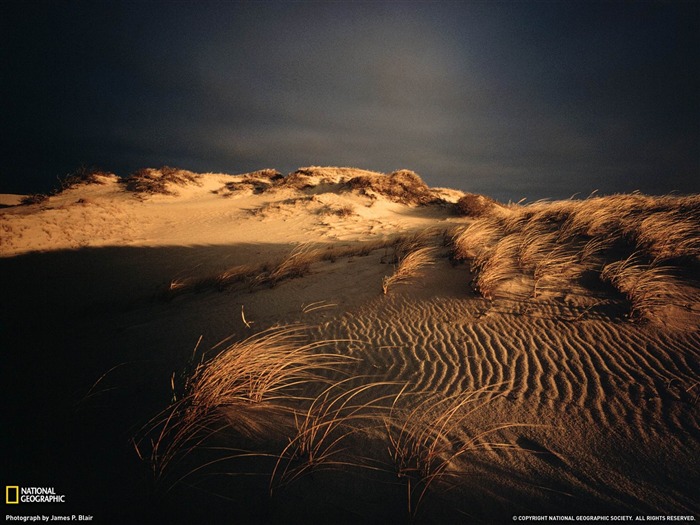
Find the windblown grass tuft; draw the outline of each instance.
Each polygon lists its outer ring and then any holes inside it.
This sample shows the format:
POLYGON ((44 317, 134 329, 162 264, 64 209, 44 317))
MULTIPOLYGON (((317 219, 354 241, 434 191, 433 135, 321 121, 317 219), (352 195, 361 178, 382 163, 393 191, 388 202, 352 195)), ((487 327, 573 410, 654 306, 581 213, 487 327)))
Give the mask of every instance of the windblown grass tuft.
POLYGON ((396 268, 393 274, 389 276, 384 276, 382 283, 382 288, 384 295, 388 294, 389 288, 397 284, 409 282, 411 280, 421 277, 425 268, 434 264, 435 260, 435 249, 432 247, 422 247, 409 252, 400 259, 396 268))
POLYGON ((454 249, 454 257, 458 260, 472 259, 481 255, 487 250, 492 248, 504 234, 499 220, 491 217, 476 219, 463 230, 455 236, 453 241, 454 249))
POLYGON ((228 346, 207 362, 199 362, 179 390, 173 381, 173 404, 152 423, 146 434, 155 437, 152 441, 150 461, 157 478, 162 477, 174 464, 178 458, 186 457, 213 436, 224 429, 246 434, 256 427, 247 420, 251 407, 255 407, 255 418, 261 418, 260 410, 273 414, 289 410, 288 403, 296 399, 305 399, 305 390, 311 384, 325 384, 334 382, 328 377, 339 373, 339 368, 354 359, 340 354, 319 352, 320 348, 329 345, 334 341, 303 343, 303 326, 269 329, 228 346))
POLYGON ((428 492, 441 484, 448 486, 464 473, 459 470, 458 460, 470 452, 485 448, 513 448, 510 444, 490 441, 489 437, 501 430, 522 425, 512 424, 496 425, 469 435, 465 432, 468 428, 467 421, 470 416, 493 400, 497 393, 491 388, 484 388, 474 391, 464 392, 450 396, 428 395, 408 409, 396 409, 396 402, 390 414, 385 420, 385 428, 389 443, 388 451, 399 478, 406 482, 407 512, 414 517, 428 492))
POLYGON ((311 271, 311 265, 319 259, 318 249, 314 248, 313 243, 301 243, 291 250, 288 256, 275 265, 268 271, 260 273, 254 280, 254 284, 263 285, 274 286, 281 281, 292 278, 302 277, 311 271))
POLYGON ((64 177, 59 179, 60 187, 59 192, 76 187, 77 186, 87 184, 103 184, 105 178, 117 177, 113 174, 94 166, 91 167, 83 165, 64 177))
POLYGON ((630 302, 630 319, 635 320, 642 320, 650 322, 659 322, 658 309, 666 306, 673 305, 682 307, 690 301, 689 297, 684 287, 680 286, 680 282, 676 276, 677 269, 668 265, 650 264, 644 263, 641 255, 636 253, 622 261, 616 261, 605 266, 601 274, 602 279, 609 282, 625 295, 630 302))
POLYGON ((348 439, 354 435, 367 432, 372 427, 379 427, 378 423, 388 410, 384 401, 396 398, 398 394, 372 394, 372 392, 395 384, 388 382, 372 382, 345 389, 347 383, 354 382, 362 378, 352 377, 330 386, 313 400, 307 411, 302 414, 295 414, 296 433, 280 454, 271 476, 270 489, 285 485, 313 470, 343 469, 354 468, 377 469, 370 459, 347 453, 346 446, 348 439))
POLYGON ((492 249, 483 250, 473 259, 471 267, 472 271, 476 276, 473 282, 473 286, 483 297, 491 299, 501 284, 516 277, 519 273, 519 268, 517 256, 519 245, 519 235, 511 234, 500 239, 492 249))
POLYGON ((660 212, 651 215, 640 221, 636 233, 636 239, 639 248, 644 250, 652 256, 656 261, 664 261, 681 258, 700 259, 700 210, 696 213, 660 212))

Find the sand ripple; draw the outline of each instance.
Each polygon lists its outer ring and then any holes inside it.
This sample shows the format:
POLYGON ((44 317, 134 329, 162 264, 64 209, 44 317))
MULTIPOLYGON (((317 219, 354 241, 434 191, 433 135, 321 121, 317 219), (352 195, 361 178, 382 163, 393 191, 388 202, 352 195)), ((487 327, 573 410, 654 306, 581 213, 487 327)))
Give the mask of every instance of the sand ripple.
POLYGON ((614 429, 630 438, 645 438, 663 428, 693 433, 699 431, 692 396, 696 392, 700 373, 700 335, 697 331, 678 334, 664 333, 622 321, 592 318, 572 323, 564 305, 544 305, 534 316, 514 303, 451 299, 440 299, 415 301, 399 297, 388 297, 376 300, 324 327, 323 337, 348 337, 371 342, 363 352, 365 372, 380 375, 383 379, 411 383, 416 390, 449 393, 499 384, 507 398, 538 412, 545 407, 555 411, 578 406, 587 424, 614 429))

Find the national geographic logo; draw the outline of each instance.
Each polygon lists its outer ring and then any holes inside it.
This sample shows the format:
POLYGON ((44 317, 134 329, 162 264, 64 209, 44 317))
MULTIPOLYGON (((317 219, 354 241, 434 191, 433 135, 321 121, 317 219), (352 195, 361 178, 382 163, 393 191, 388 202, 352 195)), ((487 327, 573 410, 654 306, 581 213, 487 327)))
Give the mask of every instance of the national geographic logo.
POLYGON ((6 504, 33 503, 65 503, 65 495, 57 494, 54 487, 29 487, 9 486, 6 486, 6 496, 5 500, 6 504))

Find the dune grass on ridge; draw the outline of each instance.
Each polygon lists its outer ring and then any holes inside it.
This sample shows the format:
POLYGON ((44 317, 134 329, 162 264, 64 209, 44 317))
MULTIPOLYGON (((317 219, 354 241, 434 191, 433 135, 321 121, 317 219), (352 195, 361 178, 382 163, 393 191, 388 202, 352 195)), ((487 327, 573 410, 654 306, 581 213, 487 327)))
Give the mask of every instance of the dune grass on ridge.
POLYGON ((687 289, 697 288, 697 283, 684 277, 691 274, 700 261, 700 196, 675 196, 653 197, 637 194, 622 194, 576 201, 539 202, 524 206, 512 205, 503 210, 477 218, 455 235, 453 241, 453 255, 455 259, 468 261, 473 274, 473 288, 487 299, 509 293, 507 284, 523 278, 531 282, 531 297, 536 298, 544 291, 558 292, 583 285, 582 277, 596 275, 599 281, 611 284, 631 302, 631 318, 655 323, 657 309, 669 305, 682 306, 688 303, 687 289))

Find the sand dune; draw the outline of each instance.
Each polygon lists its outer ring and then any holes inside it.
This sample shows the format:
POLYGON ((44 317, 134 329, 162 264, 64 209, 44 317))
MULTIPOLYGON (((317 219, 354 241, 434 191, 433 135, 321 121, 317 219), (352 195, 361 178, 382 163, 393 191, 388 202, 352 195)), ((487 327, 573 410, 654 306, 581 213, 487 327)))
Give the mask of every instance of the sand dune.
POLYGON ((427 522, 506 523, 515 515, 670 515, 699 517, 700 287, 698 283, 700 198, 627 195, 524 205, 501 205, 454 190, 429 188, 407 170, 386 175, 347 168, 309 168, 283 178, 272 169, 238 176, 147 169, 129 183, 105 173, 35 203, 0 210, 0 279, 4 291, 0 332, 7 357, 2 376, 9 401, 4 420, 12 423, 8 476, 18 484, 56 486, 70 495, 70 510, 113 523, 229 522, 233 514, 242 522, 427 522), (242 341, 275 327, 298 327, 281 353, 264 343, 217 377, 216 366, 248 348, 242 341), (422 247, 430 260, 387 282, 422 247), (217 379, 204 385, 206 373, 217 379))

